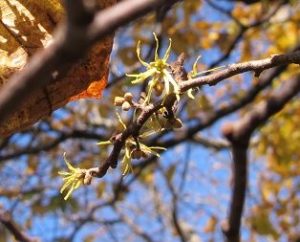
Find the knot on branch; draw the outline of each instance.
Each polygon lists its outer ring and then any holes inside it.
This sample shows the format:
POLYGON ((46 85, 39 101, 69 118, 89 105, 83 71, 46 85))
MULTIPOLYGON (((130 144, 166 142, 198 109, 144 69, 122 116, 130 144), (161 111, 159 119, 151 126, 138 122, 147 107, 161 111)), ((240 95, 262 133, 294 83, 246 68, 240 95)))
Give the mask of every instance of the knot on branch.
POLYGON ((239 125, 239 123, 225 123, 222 127, 222 132, 225 137, 233 144, 238 146, 241 147, 241 146, 248 147, 249 140, 251 135, 251 132, 247 132, 248 130, 249 129, 245 129, 242 125, 239 125))
POLYGON ((170 69, 171 67, 172 74, 175 80, 179 83, 184 80, 186 80, 188 79, 188 75, 187 72, 184 67, 184 62, 186 58, 186 54, 185 53, 181 53, 178 57, 176 61, 170 64, 170 69))

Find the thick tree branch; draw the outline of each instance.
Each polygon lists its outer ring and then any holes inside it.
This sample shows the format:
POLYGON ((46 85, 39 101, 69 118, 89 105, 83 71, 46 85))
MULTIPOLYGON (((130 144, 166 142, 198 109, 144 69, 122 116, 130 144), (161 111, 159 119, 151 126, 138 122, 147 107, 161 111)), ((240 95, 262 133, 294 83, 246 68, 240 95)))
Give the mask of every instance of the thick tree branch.
POLYGON ((25 101, 31 95, 37 90, 43 87, 50 82, 62 77, 79 58, 83 57, 88 50, 92 45, 106 36, 114 32, 118 27, 127 23, 167 3, 175 3, 175 0, 167 0, 163 1, 157 0, 142 0, 138 1, 130 0, 122 1, 114 6, 95 14, 87 8, 82 0, 66 0, 67 22, 59 27, 56 34, 52 45, 34 55, 24 69, 19 73, 12 76, 7 85, 3 87, 0 93, 0 123, 4 122, 11 113, 25 101))

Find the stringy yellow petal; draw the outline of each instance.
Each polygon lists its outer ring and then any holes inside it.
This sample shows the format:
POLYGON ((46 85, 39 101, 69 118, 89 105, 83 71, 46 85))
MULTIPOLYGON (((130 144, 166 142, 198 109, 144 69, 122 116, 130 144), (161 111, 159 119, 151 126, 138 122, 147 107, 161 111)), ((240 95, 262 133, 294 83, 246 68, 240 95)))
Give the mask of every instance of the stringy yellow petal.
POLYGON ((142 59, 140 55, 141 55, 141 47, 140 46, 141 42, 139 40, 138 42, 136 51, 138 59, 142 65, 146 66, 144 67, 149 67, 149 64, 143 60, 142 59))
POLYGON ((164 61, 166 62, 168 59, 171 51, 172 41, 170 37, 169 39, 169 45, 165 54, 163 58, 164 61))

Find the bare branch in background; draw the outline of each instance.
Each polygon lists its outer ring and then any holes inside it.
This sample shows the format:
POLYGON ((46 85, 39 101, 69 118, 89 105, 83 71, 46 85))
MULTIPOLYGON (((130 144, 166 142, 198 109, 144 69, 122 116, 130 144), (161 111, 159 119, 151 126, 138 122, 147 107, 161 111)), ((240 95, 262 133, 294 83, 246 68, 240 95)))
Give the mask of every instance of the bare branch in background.
POLYGON ((20 230, 12 220, 11 216, 8 213, 1 210, 0 213, 0 223, 2 223, 9 232, 14 236, 17 241, 24 242, 38 242, 39 240, 35 238, 32 238, 30 237, 20 230))
POLYGON ((128 226, 132 231, 135 234, 139 237, 143 238, 144 241, 149 242, 154 242, 154 239, 145 231, 136 224, 133 219, 132 219, 121 211, 122 210, 117 207, 118 206, 114 206, 114 208, 120 218, 120 220, 124 222, 124 223, 128 225, 128 226))
POLYGON ((200 135, 196 135, 191 139, 193 143, 199 144, 205 147, 207 147, 218 151, 222 150, 227 149, 231 146, 230 145, 228 141, 224 139, 215 139, 211 138, 203 137, 200 135))
POLYGON ((98 134, 95 132, 91 132, 83 130, 77 130, 75 129, 70 132, 58 131, 58 137, 54 139, 48 140, 44 143, 40 144, 40 142, 37 146, 31 147, 27 147, 21 150, 12 152, 13 153, 4 154, 0 155, 0 162, 6 160, 13 159, 19 157, 23 155, 37 154, 40 152, 44 151, 48 151, 56 147, 60 144, 69 139, 83 139, 102 140, 106 138, 102 135, 98 134))
POLYGON ((179 217, 178 202, 179 199, 178 194, 175 188, 172 183, 172 180, 168 178, 168 176, 163 170, 161 167, 159 167, 161 172, 162 172, 164 177, 166 181, 167 186, 172 196, 170 208, 171 212, 171 222, 174 229, 178 235, 181 242, 185 242, 187 241, 185 233, 181 225, 181 222, 179 217))
POLYGON ((249 141, 252 134, 256 128, 264 123, 272 116, 281 110, 287 102, 291 100, 300 90, 300 76, 298 76, 284 84, 265 101, 261 103, 239 120, 233 123, 229 123, 223 127, 223 135, 231 142, 233 157, 233 190, 228 221, 223 224, 223 231, 228 242, 236 242, 240 241, 240 230, 241 220, 245 198, 247 183, 247 153, 249 141))
POLYGON ((286 1, 285 2, 280 0, 278 2, 270 11, 262 16, 262 18, 248 25, 242 24, 238 19, 233 16, 231 12, 220 7, 210 0, 206 0, 206 1, 211 7, 220 12, 224 14, 230 18, 237 24, 239 28, 239 32, 238 33, 222 56, 212 63, 210 64, 209 68, 212 68, 219 65, 220 64, 228 58, 229 58, 231 54, 241 40, 243 38, 247 31, 255 27, 257 27, 263 24, 269 20, 280 8, 286 1))

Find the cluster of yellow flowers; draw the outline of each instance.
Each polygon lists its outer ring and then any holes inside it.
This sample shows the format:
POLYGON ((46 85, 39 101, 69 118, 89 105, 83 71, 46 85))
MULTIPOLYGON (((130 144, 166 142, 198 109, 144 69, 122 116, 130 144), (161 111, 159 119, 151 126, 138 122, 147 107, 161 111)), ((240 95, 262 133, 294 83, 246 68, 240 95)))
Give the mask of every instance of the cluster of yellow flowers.
MULTIPOLYGON (((171 67, 168 61, 170 55, 172 42, 169 38, 169 44, 163 58, 160 58, 158 54, 159 42, 155 33, 153 33, 156 43, 154 61, 147 63, 141 57, 141 44, 139 41, 136 49, 138 59, 143 66, 146 67, 146 71, 136 74, 127 74, 128 77, 134 78, 131 84, 139 84, 148 81, 147 85, 148 87, 146 96, 143 99, 143 105, 147 105, 151 103, 152 92, 155 91, 157 96, 162 96, 164 98, 173 93, 176 95, 176 99, 179 100, 181 94, 179 85, 172 75, 171 67)), ((157 151, 166 150, 162 147, 149 147, 139 141, 155 132, 152 131, 144 132, 144 133, 135 138, 131 137, 127 138, 124 147, 124 155, 121 162, 122 168, 122 174, 125 175, 132 170, 131 160, 134 159, 145 158, 152 154, 158 157, 160 156, 157 151)), ((87 170, 73 167, 64 155, 64 159, 70 172, 59 171, 59 174, 63 176, 64 183, 60 191, 62 194, 68 187, 68 191, 64 199, 68 199, 73 191, 83 185, 87 185, 91 183, 92 176, 87 173, 87 170)), ((131 93, 125 93, 124 97, 115 97, 115 106, 121 106, 123 111, 128 111, 133 106, 133 97, 131 93)), ((198 57, 193 66, 192 72, 188 73, 188 78, 193 78, 199 75, 219 69, 221 67, 197 73, 197 63, 200 57, 198 57)), ((166 127, 179 128, 183 125, 179 118, 173 117, 173 119, 167 120, 167 124, 162 125, 166 127)), ((114 143, 110 141, 103 141, 98 143, 98 145, 111 145, 114 143)), ((126 126, 118 113, 117 115, 118 119, 125 131, 126 126)), ((191 88, 186 92, 190 98, 194 99, 191 88)))

